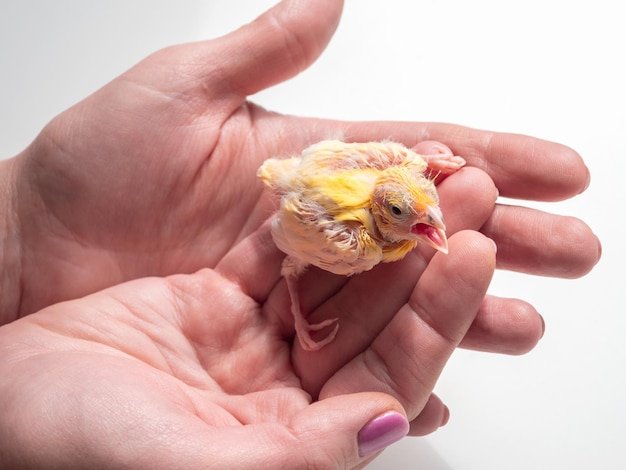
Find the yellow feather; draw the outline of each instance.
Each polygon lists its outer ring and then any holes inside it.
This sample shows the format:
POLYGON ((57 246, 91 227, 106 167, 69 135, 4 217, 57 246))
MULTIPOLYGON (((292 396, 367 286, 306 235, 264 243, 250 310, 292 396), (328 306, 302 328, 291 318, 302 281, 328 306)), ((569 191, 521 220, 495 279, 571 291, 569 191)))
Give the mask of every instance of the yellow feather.
POLYGON ((333 215, 341 216, 344 212, 348 212, 354 209, 360 209, 369 205, 372 191, 378 174, 377 170, 369 169, 356 169, 352 170, 346 170, 330 173, 316 173, 302 178, 306 185, 311 188, 315 188, 316 192, 313 196, 321 204, 333 215))
POLYGON ((416 241, 410 240, 387 246, 383 250, 383 257, 382 262, 393 262, 398 261, 402 259, 411 251, 417 246, 418 242, 416 241))

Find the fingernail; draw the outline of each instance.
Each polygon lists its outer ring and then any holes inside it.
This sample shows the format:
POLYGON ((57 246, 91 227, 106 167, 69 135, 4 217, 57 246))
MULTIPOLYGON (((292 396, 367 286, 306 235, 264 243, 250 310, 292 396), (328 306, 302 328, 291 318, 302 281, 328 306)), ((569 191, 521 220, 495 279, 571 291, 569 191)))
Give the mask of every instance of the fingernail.
POLYGON ((588 168, 587 171, 587 176, 583 189, 579 192, 581 193, 585 192, 589 187, 591 183, 591 174, 588 168))
POLYGON ((543 338, 544 334, 545 334, 546 326, 545 319, 542 317, 544 316, 539 315, 541 321, 542 329, 540 339, 543 338))
POLYGON ((442 420, 440 427, 441 427, 445 426, 448 422, 450 417, 450 412, 448 407, 444 405, 444 410, 442 420))
POLYGON ((390 411, 375 418, 366 424, 358 433, 358 443, 359 455, 362 457, 382 450, 406 436, 409 430, 409 424, 404 415, 395 411, 390 411))

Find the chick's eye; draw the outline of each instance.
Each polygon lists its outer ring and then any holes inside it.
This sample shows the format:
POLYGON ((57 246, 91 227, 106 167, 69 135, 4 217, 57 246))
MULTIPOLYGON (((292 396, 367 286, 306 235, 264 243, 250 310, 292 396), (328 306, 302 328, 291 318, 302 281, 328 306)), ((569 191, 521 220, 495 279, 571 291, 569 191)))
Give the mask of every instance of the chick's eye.
POLYGON ((401 208, 396 205, 392 205, 391 204, 390 209, 393 215, 399 216, 402 215, 402 211, 401 208))

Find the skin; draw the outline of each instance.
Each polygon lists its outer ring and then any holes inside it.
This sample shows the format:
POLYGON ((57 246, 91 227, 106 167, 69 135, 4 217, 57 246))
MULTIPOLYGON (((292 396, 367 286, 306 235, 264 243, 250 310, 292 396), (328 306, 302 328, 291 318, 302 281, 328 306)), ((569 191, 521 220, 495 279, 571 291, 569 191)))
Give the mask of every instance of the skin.
POLYGON ((448 410, 431 391, 450 354, 459 346, 518 355, 531 349, 543 334, 543 322, 535 309, 524 301, 484 296, 495 267, 569 279, 587 273, 600 258, 600 243, 583 221, 524 208, 495 205, 497 195, 550 202, 574 196, 587 187, 590 174, 578 154, 567 147, 525 136, 481 131, 447 124, 333 121, 280 115, 254 106, 246 97, 301 72, 322 52, 339 21, 342 1, 284 1, 254 22, 223 38, 161 50, 52 121, 22 154, 0 163, 1 285, 0 326, 0 466, 14 468, 171 468, 234 467, 244 468, 363 467, 374 455, 359 457, 357 432, 371 419, 393 409, 407 416, 413 436, 432 432, 447 421, 448 410), (410 147, 424 140, 443 141, 469 165, 438 185, 451 248, 448 256, 419 248, 403 260, 348 279, 311 269, 303 275, 302 305, 314 321, 340 316, 342 326, 335 341, 317 353, 307 353, 294 342, 286 285, 280 277, 281 254, 272 243, 267 221, 276 206, 255 176, 258 167, 269 156, 295 154, 312 143, 339 133, 351 141, 394 139, 410 147))

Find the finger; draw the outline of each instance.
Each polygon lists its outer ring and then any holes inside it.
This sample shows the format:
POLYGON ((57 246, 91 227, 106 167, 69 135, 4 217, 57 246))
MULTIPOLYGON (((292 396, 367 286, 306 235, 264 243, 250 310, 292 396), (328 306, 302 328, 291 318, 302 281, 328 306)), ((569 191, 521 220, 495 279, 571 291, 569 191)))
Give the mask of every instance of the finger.
POLYGON ((361 122, 341 124, 345 139, 354 141, 390 139, 401 142, 410 147, 421 141, 430 140, 440 141, 450 147, 454 154, 466 158, 468 166, 475 166, 487 172, 494 181, 502 196, 533 200, 549 201, 560 200, 574 196, 585 190, 590 180, 589 171, 578 153, 567 146, 523 135, 478 130, 466 127, 442 123, 374 122, 361 122))
POLYGON ((284 450, 292 454, 285 468, 296 468, 293 462, 308 462, 308 468, 354 468, 366 462, 368 458, 405 436, 409 430, 409 424, 402 408, 398 402, 388 395, 368 392, 363 392, 332 397, 326 400, 315 402, 292 420, 289 425, 296 438, 300 440, 300 448, 293 447, 284 450))
POLYGON ((439 428, 446 425, 449 419, 450 411, 437 395, 431 394, 423 409, 421 411, 417 417, 410 422, 410 429, 408 435, 413 436, 425 436, 435 431, 439 428))
MULTIPOLYGON (((7 447, 9 451, 3 455, 3 468, 96 468, 109 469, 132 468, 203 468, 242 469, 355 468, 365 463, 388 445, 403 438, 409 430, 409 424, 400 405, 393 398, 377 393, 360 393, 336 397, 306 406, 293 416, 273 417, 244 425, 217 405, 210 408, 216 413, 204 417, 197 412, 185 410, 176 400, 170 402, 149 396, 150 391, 142 389, 143 401, 134 398, 128 406, 128 395, 116 391, 114 403, 106 403, 92 389, 87 401, 91 408, 78 412, 70 406, 61 407, 52 417, 59 420, 50 432, 32 427, 17 436, 11 436, 16 445, 7 447), (12 450, 21 446, 30 450, 26 453, 12 450), (37 439, 37 446, 27 441, 37 439)), ((136 377, 128 376, 124 382, 136 382, 136 377)), ((51 419, 46 416, 35 423, 51 419)))
POLYGON ((462 341, 459 347, 486 352, 516 355, 523 354, 534 348, 544 334, 545 326, 543 319, 533 306, 521 300, 503 298, 487 295, 484 300, 476 317, 462 341))
POLYGON ((438 253, 434 256, 415 287, 407 304, 402 306, 387 326, 374 341, 370 347, 337 372, 320 391, 320 399, 361 389, 384 392, 398 399, 411 419, 416 417, 424 407, 441 372, 449 357, 465 335, 479 309, 495 268, 495 249, 490 240, 480 234, 470 231, 462 231, 450 238, 450 255, 438 253))
POLYGON ((260 303, 264 303, 269 294, 281 277, 280 268, 284 254, 275 246, 270 230, 271 221, 268 221, 230 250, 220 261, 214 270, 240 287, 243 293, 260 303))
POLYGON ((215 90, 216 94, 234 92, 239 95, 247 96, 292 77, 305 69, 321 54, 335 31, 341 15, 343 4, 343 0, 284 0, 249 24, 217 40, 212 51, 220 51, 206 58, 207 73, 212 75, 217 72, 220 76, 220 80, 211 80, 211 86, 220 88, 215 90))
POLYGON ((574 278, 588 273, 600 259, 601 247, 598 239, 584 222, 572 217, 559 216, 523 207, 497 205, 493 213, 481 230, 487 236, 494 240, 498 247, 498 268, 546 276, 555 276, 565 278, 574 278))
POLYGON ((440 197, 440 206, 445 218, 446 228, 446 234, 449 236, 459 231, 468 229, 477 230, 484 225, 483 221, 487 221, 491 214, 498 195, 498 191, 490 177, 484 172, 475 168, 468 167, 461 170, 445 179, 438 187, 438 193, 440 197))
MULTIPOLYGON (((197 429, 192 436, 188 426, 183 429, 174 443, 168 438, 167 454, 158 461, 173 462, 168 466, 181 467, 172 460, 172 450, 183 448, 184 468, 204 468, 209 461, 216 468, 254 469, 259 468, 356 468, 363 465, 388 445, 404 437, 409 430, 409 424, 399 403, 391 397, 377 393, 356 393, 331 398, 311 404, 283 422, 250 424, 245 426, 228 426, 216 428, 209 428, 196 425, 197 429), (191 466, 189 460, 195 460, 191 466)), ((165 454, 161 448, 158 453, 165 454)))

